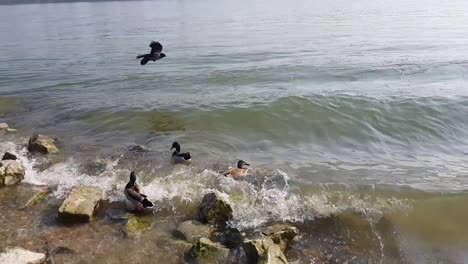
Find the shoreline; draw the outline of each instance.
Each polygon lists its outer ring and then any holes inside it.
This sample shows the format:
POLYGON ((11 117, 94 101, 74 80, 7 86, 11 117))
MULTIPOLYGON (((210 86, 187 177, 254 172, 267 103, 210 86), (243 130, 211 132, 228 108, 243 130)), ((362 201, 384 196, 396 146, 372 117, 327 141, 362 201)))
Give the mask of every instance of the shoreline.
MULTIPOLYGON (((150 263, 155 257, 165 259, 169 263, 190 263, 195 261, 187 256, 196 243, 181 239, 175 232, 182 223, 189 220, 199 220, 197 214, 204 195, 210 192, 218 193, 233 209, 234 216, 227 226, 240 229, 243 241, 255 238, 260 230, 276 224, 287 224, 299 229, 299 233, 284 249, 284 257, 295 264, 313 260, 317 263, 365 262, 406 263, 401 235, 417 231, 418 235, 429 239, 439 247, 451 240, 463 248, 466 242, 464 230, 456 238, 450 233, 444 234, 447 230, 434 230, 431 225, 418 227, 414 225, 420 216, 416 215, 408 219, 403 216, 422 209, 427 201, 441 201, 443 207, 451 206, 456 211, 457 205, 445 204, 445 201, 468 199, 465 193, 440 195, 416 190, 403 193, 390 189, 378 191, 372 188, 350 189, 344 186, 326 187, 289 186, 287 179, 270 177, 271 182, 264 182, 257 186, 251 179, 237 181, 224 177, 219 178, 214 174, 205 170, 197 171, 195 175, 185 175, 194 171, 189 167, 183 165, 182 170, 163 170, 170 175, 157 180, 143 177, 143 184, 149 195, 156 203, 156 209, 147 216, 148 226, 137 236, 127 236, 123 229, 129 220, 122 192, 127 175, 124 170, 118 185, 115 180, 102 182, 99 177, 109 170, 115 172, 121 159, 111 167, 104 160, 96 160, 88 166, 77 166, 92 175, 77 181, 55 181, 56 185, 35 185, 27 182, 0 188, 1 210, 7 217, 3 218, 7 224, 6 230, 22 230, 23 234, 17 238, 5 232, 0 232, 0 237, 4 238, 0 248, 4 250, 13 247, 20 247, 37 252, 48 254, 44 247, 67 248, 69 253, 58 256, 65 263, 92 263, 82 259, 94 248, 111 241, 116 247, 105 247, 95 258, 107 264, 117 260, 112 256, 121 254, 119 247, 129 247, 141 254, 141 263, 150 263), (86 224, 65 225, 58 216, 57 211, 73 186, 93 186, 108 184, 105 190, 106 197, 101 201, 93 220, 86 224), (198 198, 178 189, 190 187, 191 177, 197 177, 198 198), (256 210, 258 206, 266 206, 286 201, 290 208, 280 206, 264 213, 256 210), (178 195, 159 196, 167 187, 176 189, 178 195), (140 243, 155 249, 150 255, 136 245, 140 243), (35 194, 45 192, 34 201, 35 194), (80 239, 73 239, 77 233, 80 239), (253 195, 261 195, 261 200, 253 195), (300 204, 308 201, 307 206, 300 204), (262 189, 269 185, 271 189, 262 189), (172 254, 166 254, 167 248, 172 254), (25 206, 33 200, 30 206, 25 206), (428 234, 435 231, 434 235, 428 234)), ((41 161, 28 166, 25 173, 61 172, 71 164, 60 153, 43 155, 31 154, 21 145, 11 145, 19 156, 20 164, 32 159, 41 161)), ((247 256, 240 245, 229 251, 228 258, 231 263, 247 263, 247 256)), ((128 150, 129 157, 121 156, 125 167, 143 156, 128 150)), ((221 241, 219 236, 210 237, 217 243, 221 241)), ((45 173, 49 177, 54 177, 55 173, 45 173)), ((71 175, 59 175, 67 180, 71 175)), ((64 141, 60 148, 67 148, 64 141)), ((451 258, 439 256, 446 260, 451 258)))

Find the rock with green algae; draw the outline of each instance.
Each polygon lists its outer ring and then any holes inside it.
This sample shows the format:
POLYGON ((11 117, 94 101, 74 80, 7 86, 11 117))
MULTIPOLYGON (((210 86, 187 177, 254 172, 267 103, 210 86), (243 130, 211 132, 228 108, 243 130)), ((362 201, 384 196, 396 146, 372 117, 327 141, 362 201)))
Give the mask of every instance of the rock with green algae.
POLYGON ((142 232, 150 227, 151 227, 153 220, 151 216, 152 215, 142 215, 144 214, 139 215, 131 213, 127 213, 127 222, 123 228, 124 233, 128 236, 133 236, 141 234, 142 232))
POLYGON ((299 230, 295 227, 291 225, 285 224, 275 224, 261 229, 262 234, 266 236, 269 236, 275 243, 279 245, 283 252, 286 248, 287 244, 291 241, 299 234, 299 230))
POLYGON ((287 264, 289 263, 286 257, 283 253, 279 245, 275 244, 269 247, 263 254, 260 258, 258 262, 258 264, 287 264))
POLYGON ((282 250, 279 244, 275 243, 271 237, 265 237, 257 239, 249 240, 244 241, 242 246, 250 263, 267 264, 282 264, 289 263, 287 259, 284 255, 282 250))
POLYGON ((54 143, 54 140, 44 135, 41 135, 37 134, 32 136, 29 140, 28 150, 31 152, 37 152, 45 154, 54 153, 60 152, 54 143))
POLYGON ((4 160, 0 161, 0 186, 5 185, 11 185, 16 184, 20 182, 24 179, 25 171, 24 167, 18 162, 14 160, 4 160))
POLYGON ((64 201, 60 207, 58 211, 59 216, 63 221, 68 222, 89 222, 92 220, 94 213, 98 206, 100 201, 103 197, 103 193, 102 189, 98 187, 82 186, 74 186, 71 190, 67 197, 64 201))
POLYGON ((192 243, 196 243, 200 238, 205 237, 210 237, 213 232, 214 232, 215 228, 209 225, 205 225, 200 222, 192 220, 182 222, 178 227, 176 231, 177 236, 187 241, 192 243))
POLYGON ((51 188, 47 187, 47 188, 40 190, 33 195, 23 207, 21 207, 21 209, 25 209, 29 207, 31 207, 37 204, 43 197, 51 192, 51 188))
POLYGON ((193 260, 196 263, 202 264, 206 263, 221 264, 227 263, 228 258, 229 254, 229 249, 226 248, 218 244, 211 241, 210 239, 204 237, 199 239, 197 243, 193 245, 188 254, 189 258, 193 260))
POLYGON ((209 193, 204 196, 200 209, 200 218, 205 222, 212 224, 220 225, 224 225, 231 220, 233 216, 232 211, 233 213, 231 206, 220 198, 216 193, 209 193))

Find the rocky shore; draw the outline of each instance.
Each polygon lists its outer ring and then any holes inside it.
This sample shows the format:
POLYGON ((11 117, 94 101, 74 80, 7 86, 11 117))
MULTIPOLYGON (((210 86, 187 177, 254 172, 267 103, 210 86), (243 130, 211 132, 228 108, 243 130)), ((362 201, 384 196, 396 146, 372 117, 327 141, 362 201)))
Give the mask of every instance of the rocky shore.
MULTIPOLYGON (((69 186, 65 195, 61 198, 51 195, 57 186, 37 186, 21 182, 27 175, 27 170, 19 157, 19 153, 7 152, 1 153, 0 170, 0 209, 4 214, 2 219, 6 232, 0 232, 0 263, 157 263, 165 263, 252 263, 273 264, 296 263, 378 263, 361 253, 365 250, 333 242, 320 242, 321 236, 310 237, 314 232, 309 229, 320 228, 325 232, 332 230, 338 235, 345 233, 339 227, 346 218, 335 218, 325 222, 321 220, 313 223, 295 223, 271 222, 254 229, 239 230, 231 225, 235 217, 233 213, 233 205, 215 191, 207 191, 201 200, 194 203, 190 210, 183 213, 162 207, 157 211, 150 211, 138 214, 127 211, 122 201, 108 201, 104 191, 99 186, 85 185, 69 186), (132 259, 125 259, 130 254, 132 259)), ((45 135, 32 135, 27 144, 27 149, 32 157, 45 157, 50 163, 61 162, 60 155, 61 151, 54 139, 45 135)), ((391 235, 393 231, 382 223, 383 236, 392 244, 396 243, 391 235)), ((100 171, 105 164, 99 159, 85 169, 100 171)), ((6 124, 0 124, 0 133, 17 133, 6 124)), ((128 152, 140 154, 143 148, 131 148, 128 152)), ((366 233, 373 233, 372 226, 364 227, 366 233)), ((391 247, 383 249, 398 257, 391 247)), ((353 218, 350 222, 358 221, 353 218)))
MULTIPOLYGON (((299 232, 297 228, 286 224, 269 226, 268 232, 261 232, 249 237, 238 230, 229 226, 229 222, 233 217, 231 206, 215 193, 211 192, 204 196, 195 219, 183 221, 172 232, 173 243, 181 245, 184 249, 180 258, 187 263, 236 263, 240 261, 251 263, 261 263, 270 264, 289 263, 284 253, 288 245, 299 232)), ((65 226, 82 225, 91 222, 97 213, 106 213, 104 209, 99 206, 104 200, 104 191, 97 186, 73 186, 57 211, 56 223, 65 226)), ((17 261, 14 263, 53 263, 54 255, 58 253, 46 247, 46 251, 35 252, 19 247, 4 248, 0 256, 2 263, 17 261)), ((26 170, 14 153, 6 152, 0 162, 0 186, 19 185, 24 178, 26 170)), ((128 213, 124 217, 126 221, 121 230, 129 240, 140 236, 155 223, 152 212, 140 214, 128 213)), ((45 135, 35 134, 28 140, 28 149, 31 155, 45 155, 58 153, 59 149, 55 144, 53 139, 45 135)), ((50 187, 45 186, 31 196, 21 209, 25 210, 34 206, 50 192, 50 187)), ((2 133, 17 132, 2 122, 0 129, 2 133)), ((69 252, 75 252, 69 248, 69 252)))

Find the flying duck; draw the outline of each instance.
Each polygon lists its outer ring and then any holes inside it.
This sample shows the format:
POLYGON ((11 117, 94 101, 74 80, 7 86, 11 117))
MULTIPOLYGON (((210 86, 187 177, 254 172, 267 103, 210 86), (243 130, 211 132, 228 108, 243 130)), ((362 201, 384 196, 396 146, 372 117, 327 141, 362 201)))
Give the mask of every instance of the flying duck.
POLYGON ((162 54, 163 46, 158 42, 152 41, 149 46, 150 48, 151 46, 151 50, 149 54, 139 55, 135 58, 139 59, 142 58, 141 62, 141 66, 147 64, 151 59, 153 62, 162 58, 166 57, 166 56, 163 52, 162 54))
POLYGON ((153 207, 153 203, 148 200, 147 201, 147 196, 141 193, 140 187, 136 183, 136 175, 134 171, 133 170, 130 174, 130 179, 126 186, 125 187, 124 193, 128 201, 133 209, 140 212, 149 207, 153 207))
POLYGON ((245 166, 249 166, 251 165, 242 160, 239 160, 237 164, 237 168, 233 168, 231 167, 226 170, 223 174, 226 176, 244 176, 247 174, 248 168, 245 166))
POLYGON ((190 162, 191 160, 191 156, 190 152, 185 152, 181 153, 181 147, 179 143, 178 142, 174 142, 172 145, 171 150, 174 149, 176 150, 173 153, 171 158, 174 163, 183 163, 190 162))

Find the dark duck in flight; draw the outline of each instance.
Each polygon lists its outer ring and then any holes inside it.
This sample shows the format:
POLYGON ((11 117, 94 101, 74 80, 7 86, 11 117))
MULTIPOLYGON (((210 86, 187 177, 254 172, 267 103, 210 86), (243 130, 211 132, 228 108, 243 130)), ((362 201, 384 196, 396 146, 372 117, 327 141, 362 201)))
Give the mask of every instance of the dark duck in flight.
POLYGON ((128 202, 131 204, 132 210, 137 210, 135 211, 142 212, 145 208, 152 207, 153 207, 153 203, 148 200, 146 195, 143 194, 142 191, 136 182, 136 175, 134 171, 132 171, 130 175, 130 179, 129 181, 125 187, 124 193, 126 197, 128 202))
POLYGON ((174 142, 172 145, 171 150, 174 149, 176 150, 173 153, 171 158, 173 163, 177 163, 175 164, 182 163, 189 163, 191 160, 191 156, 190 152, 181 152, 181 147, 179 143, 178 142, 174 142))
POLYGON ((163 52, 162 54, 163 46, 158 42, 152 41, 149 46, 150 48, 151 46, 151 51, 149 54, 139 55, 135 58, 139 59, 142 58, 141 62, 141 66, 147 64, 151 59, 153 62, 162 58, 166 57, 166 56, 163 52))

